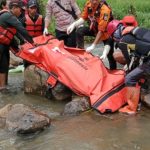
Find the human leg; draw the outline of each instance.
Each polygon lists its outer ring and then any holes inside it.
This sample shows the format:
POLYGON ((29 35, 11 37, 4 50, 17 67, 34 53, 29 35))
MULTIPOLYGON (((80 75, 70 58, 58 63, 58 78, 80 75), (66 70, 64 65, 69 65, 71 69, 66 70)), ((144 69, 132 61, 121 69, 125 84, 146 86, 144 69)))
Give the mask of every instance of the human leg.
POLYGON ((127 101, 127 105, 120 109, 119 108, 119 112, 124 113, 131 115, 131 114, 135 114, 138 106, 140 94, 140 86, 136 85, 138 86, 132 87, 126 87, 127 89, 127 96, 126 94, 127 101))
MULTIPOLYGON (((114 43, 111 43, 110 46, 111 48, 107 56, 109 62, 109 66, 111 70, 116 69, 117 65, 116 66, 116 62, 113 56, 114 50, 114 43)), ((105 46, 105 41, 103 41, 104 43, 105 46)))
POLYGON ((76 31, 76 39, 77 47, 83 49, 84 49, 84 36, 95 36, 94 32, 89 29, 91 28, 83 26, 81 27, 79 27, 76 31))
POLYGON ((76 47, 76 30, 74 30, 68 35, 67 42, 66 46, 71 47, 76 47))
POLYGON ((6 88, 5 87, 7 84, 8 80, 8 76, 9 62, 9 47, 7 46, 0 45, 0 89, 6 88))
POLYGON ((125 82, 127 90, 127 96, 126 94, 127 102, 127 106, 123 107, 124 108, 119 109, 119 113, 120 112, 128 114, 135 114, 137 109, 139 100, 140 92, 140 86, 138 85, 138 81, 142 78, 145 72, 145 71, 138 67, 136 68, 128 74, 125 78, 125 82))
POLYGON ((56 29, 55 31, 56 35, 56 38, 61 41, 62 40, 63 40, 65 45, 67 46, 67 40, 68 36, 66 32, 62 31, 60 31, 56 29))

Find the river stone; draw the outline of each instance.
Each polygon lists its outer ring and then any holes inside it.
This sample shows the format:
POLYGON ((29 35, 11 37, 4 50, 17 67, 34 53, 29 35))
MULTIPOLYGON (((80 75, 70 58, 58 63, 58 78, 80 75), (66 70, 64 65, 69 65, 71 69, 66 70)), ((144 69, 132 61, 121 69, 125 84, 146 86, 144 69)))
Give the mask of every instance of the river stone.
POLYGON ((10 51, 10 66, 12 67, 13 66, 17 66, 21 64, 23 64, 23 60, 21 58, 17 57, 10 51))
POLYGON ((43 129, 51 124, 51 120, 50 119, 47 115, 42 112, 36 110, 30 107, 23 104, 15 104, 13 105, 9 104, 7 105, 1 109, 0 110, 0 117, 5 118, 6 123, 6 128, 10 131, 18 133, 32 133, 43 129))
POLYGON ((89 109, 90 109, 90 105, 89 98, 87 97, 76 96, 78 95, 75 96, 75 94, 72 98, 72 101, 66 104, 63 112, 64 115, 76 115, 89 109))
POLYGON ((24 92, 27 93, 33 94, 36 95, 42 95, 42 96, 46 94, 47 87, 46 85, 46 81, 48 77, 48 73, 45 72, 33 65, 30 65, 25 69, 24 74, 24 92))
POLYGON ((72 93, 73 92, 64 85, 59 82, 57 82, 56 86, 53 88, 52 88, 51 92, 52 90, 52 95, 55 99, 60 101, 65 100, 70 98, 71 100, 72 93))
POLYGON ((149 107, 150 107, 150 93, 145 95, 144 95, 142 100, 144 103, 145 104, 149 107))

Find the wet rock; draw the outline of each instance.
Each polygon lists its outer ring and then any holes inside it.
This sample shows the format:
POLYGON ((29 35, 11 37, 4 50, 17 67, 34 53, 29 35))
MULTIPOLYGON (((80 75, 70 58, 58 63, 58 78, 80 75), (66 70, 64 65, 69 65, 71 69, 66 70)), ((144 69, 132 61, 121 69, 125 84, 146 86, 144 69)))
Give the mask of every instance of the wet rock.
POLYGON ((23 64, 23 60, 21 58, 17 57, 10 51, 10 66, 12 67, 13 66, 17 66, 21 64, 23 64))
POLYGON ((27 67, 24 72, 24 92, 27 93, 33 94, 36 95, 45 95, 47 89, 46 82, 46 81, 48 77, 48 73, 45 72, 33 65, 31 65, 27 67))
POLYGON ((10 131, 18 133, 32 133, 43 129, 51 124, 51 121, 49 117, 45 114, 30 107, 22 104, 17 104, 13 105, 9 104, 7 105, 1 109, 0 110, 0 117, 5 118, 5 120, 6 128, 10 131))
POLYGON ((72 93, 73 92, 64 85, 59 82, 58 82, 54 88, 52 90, 52 96, 57 100, 61 101, 67 99, 71 98, 69 99, 71 99, 72 93))
POLYGON ((24 72, 24 92, 30 94, 45 96, 49 99, 51 99, 51 97, 55 98, 57 100, 61 100, 59 101, 65 100, 71 98, 72 92, 65 86, 59 82, 57 82, 56 86, 53 88, 48 90, 48 88, 46 82, 48 77, 48 73, 45 72, 33 65, 31 65, 27 67, 24 72))
POLYGON ((143 95, 143 97, 142 98, 144 99, 142 99, 143 103, 147 105, 149 108, 150 106, 150 92, 149 94, 143 95))
POLYGON ((0 109, 0 117, 2 118, 6 118, 8 114, 12 108, 13 105, 11 104, 7 104, 7 105, 0 109))
POLYGON ((150 76, 148 76, 146 82, 142 85, 141 90, 141 101, 145 104, 150 107, 150 76))
POLYGON ((89 109, 90 109, 90 105, 89 98, 87 97, 73 96, 72 101, 66 104, 64 110, 63 114, 66 115, 76 115, 89 109))

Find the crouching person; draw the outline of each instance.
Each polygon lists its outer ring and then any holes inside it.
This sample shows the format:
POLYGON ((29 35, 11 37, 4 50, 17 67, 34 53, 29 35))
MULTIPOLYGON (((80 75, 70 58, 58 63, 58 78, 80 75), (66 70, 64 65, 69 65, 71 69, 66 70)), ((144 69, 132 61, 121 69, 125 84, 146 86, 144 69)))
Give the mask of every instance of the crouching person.
POLYGON ((4 89, 6 87, 7 83, 8 74, 9 64, 9 49, 11 45, 14 38, 14 35, 18 35, 16 34, 19 33, 30 43, 34 45, 35 45, 34 42, 31 37, 22 25, 20 21, 16 18, 20 15, 21 12, 22 2, 18 0, 13 0, 9 3, 9 7, 10 11, 7 10, 6 4, 6 0, 2 0, 0 4, 0 41, 0 89, 4 89))
MULTIPOLYGON (((84 49, 84 36, 90 36, 95 37, 95 38, 91 46, 87 47, 85 51, 90 52, 95 49, 96 45, 101 42, 103 42, 105 46, 107 40, 109 37, 109 36, 106 30, 108 23, 112 20, 113 16, 112 15, 112 11, 109 5, 103 0, 87 0, 83 11, 81 17, 70 25, 67 29, 67 33, 69 34, 76 28, 77 28, 76 35, 77 43, 77 47, 80 48, 84 49), (85 22, 88 22, 89 24, 90 25, 86 26, 81 25, 85 22)), ((111 70, 116 69, 116 63, 113 57, 113 42, 111 46, 110 44, 110 50, 108 53, 107 58, 108 56, 109 65, 111 70)))
POLYGON ((144 76, 150 73, 150 39, 149 41, 150 34, 150 30, 143 28, 130 26, 126 27, 117 20, 114 20, 109 23, 107 28, 112 40, 116 42, 124 57, 126 61, 129 71, 125 78, 125 82, 127 89, 127 101, 128 105, 120 109, 119 111, 123 113, 131 114, 135 114, 136 112, 139 100, 140 90, 139 81, 144 78, 146 77, 144 76), (135 60, 136 60, 136 67, 133 68, 132 66, 135 60), (132 56, 131 58, 131 54, 132 52, 132 56))

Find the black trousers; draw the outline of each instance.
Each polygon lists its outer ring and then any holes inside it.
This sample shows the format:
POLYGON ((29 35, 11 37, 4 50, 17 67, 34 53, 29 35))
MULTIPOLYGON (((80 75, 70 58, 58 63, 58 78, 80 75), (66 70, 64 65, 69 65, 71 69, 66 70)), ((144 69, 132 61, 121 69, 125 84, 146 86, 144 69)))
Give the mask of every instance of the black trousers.
POLYGON ((8 73, 9 67, 9 62, 10 58, 9 51, 9 46, 4 45, 0 44, 0 73, 8 73))
MULTIPOLYGON (((88 27, 83 26, 83 27, 78 28, 76 32, 76 37, 77 47, 80 48, 84 48, 84 36, 91 36, 95 37, 95 35, 94 31, 90 30, 90 28, 88 27)), ((113 57, 114 47, 114 43, 112 42, 110 46, 111 46, 111 50, 109 52, 107 56, 109 63, 110 68, 111 70, 116 69, 116 62, 114 58, 113 57)), ((103 42, 105 46, 106 41, 103 41, 103 42)))
POLYGON ((56 38, 59 40, 63 40, 65 45, 69 47, 76 47, 76 30, 72 30, 74 31, 72 32, 68 35, 66 32, 60 31, 56 29, 55 31, 56 35, 56 38))

